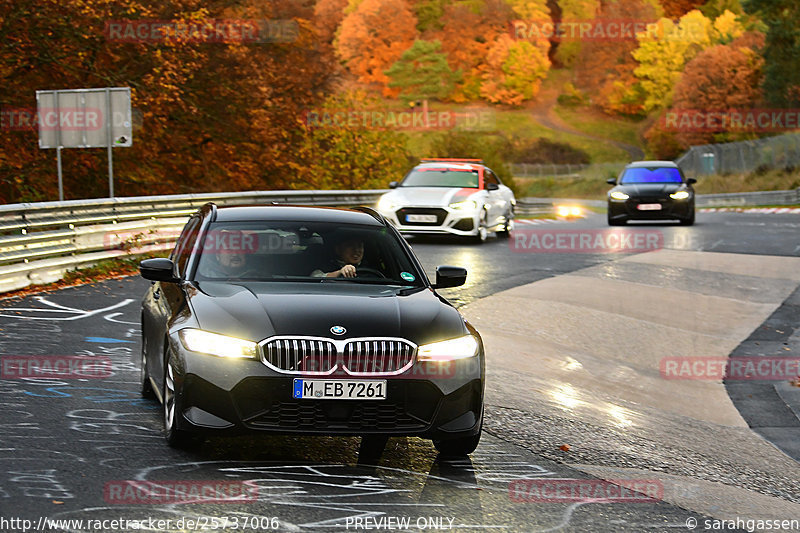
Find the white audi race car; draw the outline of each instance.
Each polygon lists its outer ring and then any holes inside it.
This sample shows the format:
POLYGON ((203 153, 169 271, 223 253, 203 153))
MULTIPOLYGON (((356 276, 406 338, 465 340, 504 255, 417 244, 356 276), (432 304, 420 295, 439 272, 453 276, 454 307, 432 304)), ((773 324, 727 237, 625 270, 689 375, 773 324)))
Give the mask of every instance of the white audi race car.
POLYGON ((514 210, 516 201, 510 188, 504 185, 493 171, 477 159, 425 159, 408 173, 400 183, 390 182, 391 191, 383 195, 376 209, 404 234, 453 235, 465 237, 478 242, 485 241, 489 232, 495 232, 502 237, 507 237, 513 228, 514 210))

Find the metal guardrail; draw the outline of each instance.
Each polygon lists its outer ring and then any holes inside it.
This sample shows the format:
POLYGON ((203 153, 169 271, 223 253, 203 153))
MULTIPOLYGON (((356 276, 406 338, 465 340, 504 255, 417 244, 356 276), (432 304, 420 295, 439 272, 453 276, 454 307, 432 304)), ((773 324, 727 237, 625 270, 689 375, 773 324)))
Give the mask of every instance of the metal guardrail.
POLYGON ((700 207, 729 206, 784 205, 800 205, 800 188, 794 190, 778 191, 769 191, 745 193, 734 193, 716 194, 698 195, 696 201, 696 205, 700 207))
MULTIPOLYGON (((386 190, 361 191, 262 191, 231 193, 216 193, 86 200, 0 205, 0 293, 60 280, 67 271, 89 266, 103 260, 138 253, 170 249, 190 214, 209 201, 222 205, 237 205, 283 203, 303 205, 349 206, 374 204, 386 190)), ((697 205, 701 207, 718 206, 781 205, 800 204, 800 189, 790 191, 776 191, 734 194, 698 195, 697 205)), ((573 204, 604 208, 605 200, 571 200, 547 198, 524 198, 517 201, 517 213, 522 216, 551 212, 556 204, 573 204)))
POLYGON ((347 206, 374 204, 385 190, 361 191, 255 191, 235 193, 195 194, 14 204, 0 206, 0 293, 60 280, 67 271, 88 266, 103 260, 127 255, 132 252, 141 253, 170 249, 189 216, 205 203, 212 201, 220 205, 268 204, 272 203, 306 205, 347 206))

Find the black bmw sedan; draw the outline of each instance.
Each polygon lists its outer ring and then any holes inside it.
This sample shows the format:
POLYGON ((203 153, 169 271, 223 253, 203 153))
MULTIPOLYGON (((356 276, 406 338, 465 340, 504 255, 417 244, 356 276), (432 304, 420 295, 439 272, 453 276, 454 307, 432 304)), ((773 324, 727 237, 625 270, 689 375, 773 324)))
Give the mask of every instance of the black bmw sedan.
POLYGON ((431 284, 408 244, 382 216, 368 208, 341 209, 287 206, 218 207, 208 203, 189 219, 170 257, 141 261, 140 274, 153 282, 142 301, 142 393, 155 396, 162 404, 166 441, 178 447, 208 433, 267 432, 376 437, 411 436, 430 438, 441 453, 453 455, 470 454, 478 445, 483 421, 484 351, 480 335, 435 289, 463 285, 467 275, 465 268, 438 266, 435 284, 431 284))
POLYGON ((695 195, 692 185, 697 181, 693 178, 686 179, 681 170, 673 161, 642 161, 628 164, 618 179, 609 179, 608 183, 616 186, 608 192, 608 209, 607 213, 609 225, 623 225, 629 220, 677 220, 684 225, 693 225, 695 220, 695 195))

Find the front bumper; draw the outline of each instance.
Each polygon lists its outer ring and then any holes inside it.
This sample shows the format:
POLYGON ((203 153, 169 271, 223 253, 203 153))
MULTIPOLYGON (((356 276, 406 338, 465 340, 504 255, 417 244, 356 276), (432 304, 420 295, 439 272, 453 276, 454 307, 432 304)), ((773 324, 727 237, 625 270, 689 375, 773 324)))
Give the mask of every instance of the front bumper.
MULTIPOLYGON (((176 422, 181 430, 204 433, 231 433, 264 432, 284 434, 341 435, 360 435, 377 434, 441 439, 473 436, 479 431, 483 400, 483 355, 450 364, 459 366, 437 376, 438 371, 434 366, 442 363, 419 362, 403 375, 365 377, 360 379, 385 379, 387 383, 387 400, 327 400, 293 399, 293 378, 304 376, 278 374, 257 360, 227 360, 186 351, 179 356, 184 371, 176 379, 180 407, 176 422)), ((354 379, 345 375, 325 379, 354 379)))
POLYGON ((392 210, 381 210, 380 213, 396 227, 401 234, 476 236, 479 231, 481 208, 467 210, 463 209, 454 209, 449 207, 418 207, 406 206, 404 207, 397 207, 392 210), (437 217, 435 222, 408 222, 408 215, 424 215, 437 217))
POLYGON ((685 219, 689 218, 694 211, 694 199, 680 200, 674 200, 670 198, 648 199, 642 199, 630 198, 624 201, 612 200, 608 200, 608 213, 610 218, 616 220, 668 220, 685 219), (661 210, 641 210, 637 208, 641 204, 655 204, 657 203, 661 205, 661 210))

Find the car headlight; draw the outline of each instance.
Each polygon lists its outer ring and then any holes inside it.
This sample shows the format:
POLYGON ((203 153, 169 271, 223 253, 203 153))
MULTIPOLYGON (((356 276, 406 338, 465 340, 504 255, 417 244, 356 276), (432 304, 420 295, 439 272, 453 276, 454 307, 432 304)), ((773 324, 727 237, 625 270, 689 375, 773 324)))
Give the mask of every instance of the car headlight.
POLYGON ((617 200, 625 200, 629 199, 629 195, 623 192, 619 191, 615 191, 610 194, 610 198, 617 200))
POLYGON ((390 199, 385 197, 381 197, 377 205, 377 210, 384 212, 389 212, 394 210, 396 206, 390 199))
POLYGON ((477 207, 477 202, 470 200, 462 201, 449 204, 450 208, 458 210, 475 210, 477 207))
POLYGON ((687 191, 678 191, 669 195, 671 198, 677 200, 684 200, 689 198, 691 194, 687 191))
POLYGON ((257 354, 257 344, 254 342, 209 332, 199 329, 187 328, 179 331, 179 337, 183 345, 187 350, 221 357, 232 358, 255 358, 257 354))
POLYGON ((475 337, 471 335, 467 335, 462 337, 422 345, 418 347, 417 356, 417 361, 437 361, 439 362, 470 358, 477 354, 479 345, 475 337))
POLYGON ((577 217, 582 216, 582 209, 577 206, 567 206, 561 205, 563 206, 557 206, 556 210, 558 216, 563 217, 569 217, 573 216, 577 217))

